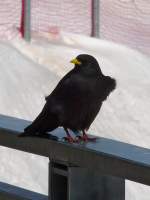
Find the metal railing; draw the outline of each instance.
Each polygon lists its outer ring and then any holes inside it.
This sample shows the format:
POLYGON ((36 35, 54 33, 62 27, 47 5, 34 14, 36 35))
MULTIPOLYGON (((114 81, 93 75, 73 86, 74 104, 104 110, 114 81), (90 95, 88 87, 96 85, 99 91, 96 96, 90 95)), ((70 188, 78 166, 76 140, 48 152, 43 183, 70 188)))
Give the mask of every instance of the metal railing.
MULTIPOLYGON (((13 199, 30 199, 43 200, 47 199, 56 200, 60 199, 63 200, 79 200, 84 199, 88 200, 92 199, 99 200, 125 200, 125 179, 145 184, 150 186, 150 149, 143 148, 125 143, 99 137, 95 143, 70 144, 61 140, 55 141, 45 138, 32 137, 20 138, 17 136, 30 122, 21 119, 0 115, 0 145, 11 148, 43 156, 49 157, 50 161, 49 168, 49 195, 45 196, 37 193, 33 193, 29 191, 5 184, 1 183, 0 186, 0 197, 3 196, 2 200, 13 199)), ((58 138, 62 138, 64 134, 63 129, 58 129, 52 133, 58 136, 58 138)))
MULTIPOLYGON (((31 39, 31 0, 22 0, 22 9, 21 26, 21 33, 24 39, 29 42, 31 39)), ((91 15, 91 36, 94 37, 99 38, 100 36, 100 1, 98 0, 92 0, 91 3, 92 8, 91 15)))
POLYGON ((31 0, 22 0, 22 9, 21 24, 21 28, 20 30, 22 35, 24 39, 28 42, 31 40, 31 0))

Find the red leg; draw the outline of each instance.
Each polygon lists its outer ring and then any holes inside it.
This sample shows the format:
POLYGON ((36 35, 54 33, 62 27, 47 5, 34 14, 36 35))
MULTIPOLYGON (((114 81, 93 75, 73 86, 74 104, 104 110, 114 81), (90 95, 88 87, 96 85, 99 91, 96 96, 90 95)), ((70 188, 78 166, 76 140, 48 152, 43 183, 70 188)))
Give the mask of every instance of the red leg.
POLYGON ((64 128, 65 131, 67 135, 67 137, 63 138, 70 143, 73 143, 77 141, 73 138, 72 137, 69 132, 67 128, 64 128))
POLYGON ((83 132, 83 136, 81 136, 81 140, 85 141, 86 142, 90 141, 95 142, 97 138, 95 137, 90 137, 86 134, 85 130, 81 131, 83 132))

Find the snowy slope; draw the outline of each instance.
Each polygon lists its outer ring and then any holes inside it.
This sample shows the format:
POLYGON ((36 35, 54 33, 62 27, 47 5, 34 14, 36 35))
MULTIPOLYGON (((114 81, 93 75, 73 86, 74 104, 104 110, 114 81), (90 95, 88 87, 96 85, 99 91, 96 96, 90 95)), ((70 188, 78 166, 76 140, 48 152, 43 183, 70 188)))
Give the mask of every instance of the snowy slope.
MULTIPOLYGON (((35 40, 29 45, 19 39, 13 42, 13 46, 4 43, 0 43, 0 66, 1 70, 0 77, 2 94, 0 97, 0 102, 2 106, 0 110, 1 113, 32 120, 40 110, 44 102, 44 95, 51 91, 61 77, 73 67, 69 62, 73 57, 83 52, 89 53, 95 56, 98 60, 104 73, 113 76, 117 79, 118 85, 116 90, 104 104, 100 114, 98 115, 89 132, 97 135, 115 139, 150 148, 150 134, 149 127, 150 109, 149 111, 150 104, 149 100, 150 96, 149 92, 150 88, 150 59, 142 54, 122 46, 107 42, 77 35, 62 33, 58 41, 51 43, 46 40, 35 40)), ((1 148, 0 153, 1 158, 0 163, 0 179, 44 193, 47 193, 47 159, 33 155, 29 155, 24 153, 1 148), (21 174, 21 169, 24 169, 24 174, 21 174), (8 159, 10 163, 7 165, 8 159)), ((126 192, 126 200, 149 200, 150 190, 148 187, 128 182, 126 192)))
MULTIPOLYGON (((58 79, 56 75, 43 68, 37 64, 26 58, 22 55, 9 44, 5 43, 0 43, 0 89, 1 93, 0 98, 0 113, 2 114, 19 117, 24 119, 28 119, 33 120, 38 113, 41 109, 44 103, 44 97, 54 86, 58 79)), ((48 170, 48 159, 30 154, 8 149, 0 146, 0 181, 11 183, 17 185, 21 187, 26 187, 33 190, 41 192, 47 192, 48 170)))
POLYGON ((43 68, 39 65, 33 62, 26 58, 16 50, 10 45, 6 43, 0 43, 0 86, 1 88, 0 105, 4 105, 0 107, 0 113, 23 118, 28 119, 32 119, 35 117, 42 107, 42 104, 44 104, 44 96, 50 92, 59 79, 54 73, 50 73, 49 70, 43 68))

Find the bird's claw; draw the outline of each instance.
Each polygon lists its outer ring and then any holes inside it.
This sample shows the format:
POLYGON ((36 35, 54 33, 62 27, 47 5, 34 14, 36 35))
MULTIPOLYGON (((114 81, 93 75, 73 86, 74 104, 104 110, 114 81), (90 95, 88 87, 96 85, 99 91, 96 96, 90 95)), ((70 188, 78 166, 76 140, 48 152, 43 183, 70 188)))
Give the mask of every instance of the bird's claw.
POLYGON ((71 137, 65 137, 63 138, 64 140, 70 142, 68 143, 73 143, 88 142, 95 142, 97 138, 95 137, 90 137, 87 135, 82 135, 84 136, 79 135, 74 138, 70 136, 71 137))
POLYGON ((87 141, 91 142, 95 142, 97 138, 95 137, 89 137, 88 135, 85 135, 81 136, 77 136, 79 141, 80 141, 89 142, 87 141))
POLYGON ((69 137, 65 137, 63 138, 64 140, 69 142, 70 143, 78 143, 79 141, 80 140, 76 137, 77 138, 72 138, 71 136, 69 137))

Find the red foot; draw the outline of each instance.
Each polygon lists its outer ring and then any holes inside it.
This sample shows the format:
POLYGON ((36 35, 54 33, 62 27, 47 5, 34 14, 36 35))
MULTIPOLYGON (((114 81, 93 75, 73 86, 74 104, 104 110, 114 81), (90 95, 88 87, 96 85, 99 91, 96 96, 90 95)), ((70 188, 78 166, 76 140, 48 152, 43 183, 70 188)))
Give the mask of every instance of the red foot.
POLYGON ((85 134, 86 135, 80 136, 80 139, 85 142, 92 141, 90 142, 95 142, 97 138, 95 137, 89 137, 89 136, 85 134))
POLYGON ((75 139, 70 136, 66 136, 68 137, 64 137, 65 141, 68 141, 70 143, 78 143, 79 141, 79 139, 75 138, 75 139))

